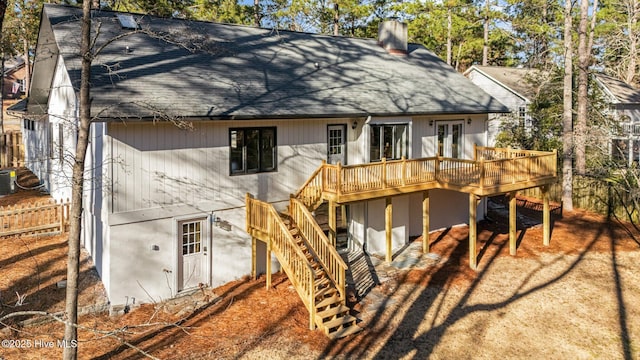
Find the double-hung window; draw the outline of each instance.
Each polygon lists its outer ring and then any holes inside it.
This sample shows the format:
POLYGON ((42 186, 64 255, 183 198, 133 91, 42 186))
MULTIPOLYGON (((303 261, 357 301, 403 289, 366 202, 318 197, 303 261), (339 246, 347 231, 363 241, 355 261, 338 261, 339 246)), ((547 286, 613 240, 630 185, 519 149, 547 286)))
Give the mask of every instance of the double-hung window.
POLYGON ((229 130, 230 144, 230 174, 233 175, 276 171, 277 158, 276 127, 262 127, 260 128, 233 128, 229 130))
POLYGON ((389 160, 394 160, 401 159, 403 156, 408 157, 408 124, 382 124, 380 125, 370 125, 370 162, 380 161, 383 157, 389 160))

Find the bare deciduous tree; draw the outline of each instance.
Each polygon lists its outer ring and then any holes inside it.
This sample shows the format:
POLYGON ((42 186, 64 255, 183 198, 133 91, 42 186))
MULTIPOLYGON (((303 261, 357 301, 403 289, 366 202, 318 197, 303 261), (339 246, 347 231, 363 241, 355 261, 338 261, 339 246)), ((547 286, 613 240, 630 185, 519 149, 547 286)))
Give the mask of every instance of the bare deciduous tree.
POLYGON ((63 352, 63 359, 68 360, 77 359, 77 347, 72 345, 77 344, 78 300, 81 223, 82 210, 83 206, 82 200, 84 179, 84 166, 88 144, 89 130, 91 120, 90 103, 90 88, 91 66, 93 58, 91 50, 91 2, 85 0, 83 7, 81 38, 81 56, 82 60, 81 71, 81 81, 79 95, 79 112, 80 116, 78 129, 76 151, 73 165, 72 180, 72 196, 70 208, 70 226, 68 246, 66 302, 65 306, 66 318, 64 339, 66 345, 63 352))
POLYGON ((564 66, 563 89, 563 134, 562 138, 563 142, 562 167, 562 195, 563 207, 569 211, 573 211, 573 202, 572 198, 573 190, 573 125, 572 102, 572 77, 573 73, 572 69, 573 53, 572 28, 572 0, 565 0, 564 21, 564 66))
POLYGON ((586 171, 586 143, 585 141, 586 135, 588 111, 587 107, 588 103, 588 74, 589 70, 591 49, 588 48, 587 34, 588 28, 588 22, 589 0, 580 0, 580 19, 578 33, 578 83, 577 106, 577 120, 574 130, 575 146, 576 170, 579 174, 584 175, 586 171))

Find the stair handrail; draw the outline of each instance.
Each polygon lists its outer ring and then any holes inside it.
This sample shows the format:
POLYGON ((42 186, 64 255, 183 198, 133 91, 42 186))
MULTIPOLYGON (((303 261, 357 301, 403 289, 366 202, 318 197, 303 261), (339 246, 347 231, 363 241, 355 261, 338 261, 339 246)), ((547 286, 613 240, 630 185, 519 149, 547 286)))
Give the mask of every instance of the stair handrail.
POLYGON ((323 160, 321 165, 317 168, 307 180, 299 189, 294 195, 295 197, 300 199, 304 202, 306 206, 311 207, 315 205, 322 198, 322 194, 324 190, 323 171, 327 164, 325 160, 323 160), (310 185, 313 183, 317 183, 319 191, 315 191, 309 194, 310 185), (311 198, 311 201, 307 200, 311 198))
POLYGON ((319 262, 335 285, 338 291, 343 304, 346 304, 346 275, 347 265, 320 227, 312 214, 307 208, 304 203, 291 195, 290 202, 290 215, 300 231, 317 257, 319 262))
MULTIPOLYGON (((267 245, 268 249, 272 250, 278 259, 282 268, 285 272, 310 313, 310 328, 315 329, 315 273, 311 264, 295 241, 295 240, 284 222, 272 204, 255 199, 248 195, 246 198, 247 213, 248 213, 247 219, 252 219, 251 212, 256 205, 266 210, 268 216, 267 229, 256 229, 268 233, 268 240, 267 245)), ((249 230, 254 226, 249 224, 246 226, 249 230)))

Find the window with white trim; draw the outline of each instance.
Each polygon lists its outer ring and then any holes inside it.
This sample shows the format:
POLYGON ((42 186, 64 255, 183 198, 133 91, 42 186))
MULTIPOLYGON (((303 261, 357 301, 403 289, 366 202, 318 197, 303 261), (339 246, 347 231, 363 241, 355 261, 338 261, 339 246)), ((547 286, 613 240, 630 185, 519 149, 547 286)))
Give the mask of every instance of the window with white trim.
POLYGON ((370 125, 370 139, 369 146, 370 162, 380 161, 383 157, 389 160, 394 160, 401 159, 403 156, 408 158, 408 124, 382 124, 378 125, 370 125))

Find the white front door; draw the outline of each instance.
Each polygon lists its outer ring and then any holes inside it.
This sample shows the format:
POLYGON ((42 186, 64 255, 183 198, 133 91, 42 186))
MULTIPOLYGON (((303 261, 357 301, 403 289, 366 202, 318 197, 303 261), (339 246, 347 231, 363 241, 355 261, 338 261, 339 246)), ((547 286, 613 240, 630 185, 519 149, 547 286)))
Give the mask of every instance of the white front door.
POLYGON ((442 157, 457 158, 463 158, 463 137, 464 121, 448 121, 444 122, 437 121, 437 155, 442 157))
POLYGON ((192 288, 196 288, 201 284, 208 285, 210 257, 208 249, 208 235, 207 218, 201 219, 178 221, 178 241, 179 245, 178 268, 178 291, 186 290, 192 288))
POLYGON ((327 162, 331 164, 337 164, 339 161, 342 165, 346 165, 346 125, 328 125, 328 155, 327 162))

